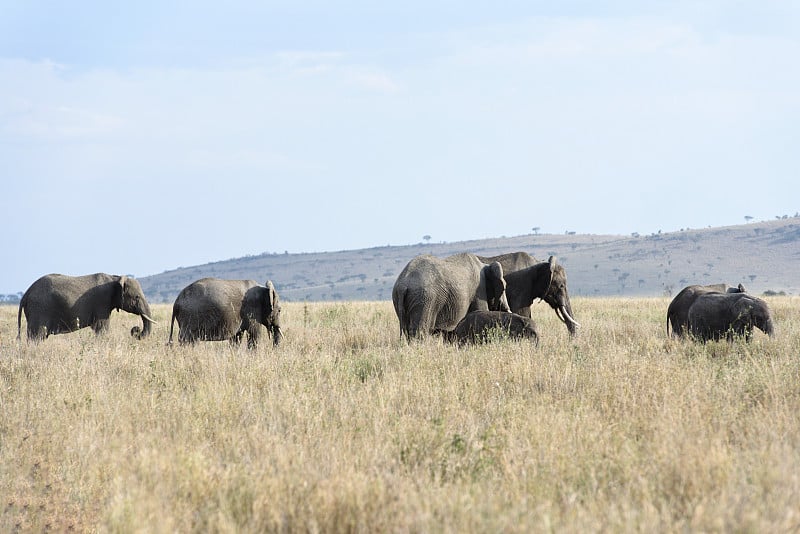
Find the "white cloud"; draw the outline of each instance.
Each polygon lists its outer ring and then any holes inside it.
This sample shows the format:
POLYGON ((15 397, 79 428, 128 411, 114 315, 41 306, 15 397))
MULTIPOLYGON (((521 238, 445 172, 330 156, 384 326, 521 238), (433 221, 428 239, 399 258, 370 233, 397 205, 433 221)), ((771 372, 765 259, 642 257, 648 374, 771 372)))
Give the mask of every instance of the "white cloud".
POLYGON ((56 141, 60 139, 64 140, 93 137, 107 135, 119 130, 123 123, 120 117, 68 106, 58 106, 48 109, 31 108, 8 122, 5 127, 6 133, 26 137, 36 137, 56 141))
POLYGON ((378 72, 356 71, 351 74, 350 79, 352 85, 361 88, 372 91, 383 93, 395 93, 401 90, 401 86, 389 75, 383 72, 378 72))

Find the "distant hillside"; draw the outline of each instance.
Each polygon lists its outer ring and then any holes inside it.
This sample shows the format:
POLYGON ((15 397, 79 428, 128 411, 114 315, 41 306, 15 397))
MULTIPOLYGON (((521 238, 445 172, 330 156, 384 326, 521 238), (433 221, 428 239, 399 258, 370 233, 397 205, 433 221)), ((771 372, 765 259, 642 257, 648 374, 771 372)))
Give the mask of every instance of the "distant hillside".
POLYGON ((289 301, 388 300, 397 276, 410 259, 420 254, 443 256, 466 251, 488 256, 522 249, 543 260, 554 254, 567 270, 570 294, 586 296, 648 296, 671 295, 687 284, 724 282, 731 284, 743 283, 751 292, 759 294, 768 290, 793 294, 800 292, 800 220, 796 217, 734 226, 683 231, 643 236, 530 234, 521 236, 448 243, 380 247, 348 251, 294 254, 263 254, 173 270, 139 279, 148 298, 153 302, 172 302, 182 288, 194 280, 209 276, 234 279, 272 280, 282 299, 289 301))

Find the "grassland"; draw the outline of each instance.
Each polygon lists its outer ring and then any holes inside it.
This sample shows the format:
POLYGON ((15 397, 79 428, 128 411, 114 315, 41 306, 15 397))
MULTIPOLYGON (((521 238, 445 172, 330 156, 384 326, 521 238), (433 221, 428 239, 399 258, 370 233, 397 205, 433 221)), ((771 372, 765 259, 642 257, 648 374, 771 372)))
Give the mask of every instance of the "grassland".
POLYGON ((16 308, 0 306, 0 531, 93 531, 376 532, 703 531, 780 532, 800 530, 800 297, 770 298, 779 331, 774 340, 758 334, 752 344, 696 344, 666 339, 663 322, 668 299, 573 298, 573 307, 584 328, 574 341, 543 303, 533 308, 542 335, 539 347, 507 341, 462 350, 431 339, 409 345, 400 341, 391 302, 288 304, 284 306, 285 344, 252 351, 222 343, 167 348, 169 306, 156 306, 154 335, 139 342, 127 335, 136 318, 114 313, 110 335, 96 339, 90 331, 53 337, 36 346, 16 342, 16 308))

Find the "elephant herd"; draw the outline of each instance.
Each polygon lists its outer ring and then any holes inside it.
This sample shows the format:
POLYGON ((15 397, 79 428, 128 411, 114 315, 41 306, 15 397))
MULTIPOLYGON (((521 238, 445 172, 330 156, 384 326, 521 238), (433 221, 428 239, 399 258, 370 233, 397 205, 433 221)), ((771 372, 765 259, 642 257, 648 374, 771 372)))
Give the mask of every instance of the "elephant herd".
MULTIPOLYGON (((526 338, 537 344, 539 333, 531 317, 530 306, 538 299, 548 303, 573 337, 581 325, 575 320, 568 292, 566 271, 552 255, 547 261, 539 261, 525 252, 516 252, 492 257, 463 253, 444 258, 428 255, 414 257, 400 273, 393 287, 392 298, 402 337, 408 340, 439 334, 445 340, 458 343, 475 343, 489 340, 493 331, 502 330, 514 338, 526 338)), ((131 328, 131 335, 139 339, 149 335, 155 322, 139 283, 130 277, 98 273, 84 276, 45 275, 34 282, 23 295, 18 309, 18 339, 21 332, 21 315, 26 314, 28 340, 40 341, 53 334, 67 333, 90 326, 98 335, 107 330, 111 311, 120 309, 141 317, 144 325, 131 328)), ((252 280, 228 280, 205 278, 191 283, 182 290, 174 302, 168 343, 172 344, 175 321, 179 326, 178 340, 181 344, 225 340, 238 344, 246 332, 248 348, 255 348, 260 340, 263 325, 276 346, 282 339, 280 298, 271 280, 262 285, 252 280)), ((740 336, 749 341, 754 327, 773 337, 775 331, 771 312, 766 302, 747 293, 742 285, 735 287, 718 284, 709 286, 687 286, 673 299, 667 311, 667 335, 682 337, 688 336, 701 341, 729 339, 740 336)))
POLYGON ((447 339, 463 342, 483 337, 491 328, 501 328, 516 336, 539 338, 531 318, 530 307, 537 298, 548 302, 573 336, 580 325, 574 318, 567 288, 566 272, 553 256, 543 263, 523 251, 493 257, 482 257, 467 252, 443 258, 427 255, 419 256, 411 260, 400 274, 393 288, 392 299, 399 322, 401 336, 411 339, 430 334, 441 334, 447 339))
MULTIPOLYGON (((24 311, 27 323, 27 336, 29 340, 40 341, 52 334, 69 333, 89 326, 98 334, 107 330, 111 311, 120 309, 142 317, 143 328, 134 325, 130 334, 139 339, 148 336, 155 322, 140 285, 136 280, 128 277, 99 273, 91 275, 73 277, 59 274, 45 275, 33 283, 24 294, 20 302, 18 314, 18 339, 21 333, 21 316, 24 311)), ((191 283, 180 292, 173 306, 169 342, 172 343, 174 323, 179 322, 179 343, 193 343, 200 340, 215 341, 228 340, 237 344, 245 332, 248 336, 248 347, 253 348, 258 344, 261 330, 259 325, 265 325, 276 346, 282 338, 279 297, 271 281, 262 286, 251 280, 227 280, 205 278, 191 283)))

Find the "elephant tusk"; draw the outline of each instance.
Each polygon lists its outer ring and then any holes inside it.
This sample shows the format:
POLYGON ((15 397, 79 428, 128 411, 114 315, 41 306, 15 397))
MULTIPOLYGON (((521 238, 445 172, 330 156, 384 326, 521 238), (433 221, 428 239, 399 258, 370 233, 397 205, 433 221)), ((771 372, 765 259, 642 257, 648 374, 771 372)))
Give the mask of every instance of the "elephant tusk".
POLYGON ((581 326, 577 321, 573 319, 567 311, 565 306, 562 306, 561 309, 562 314, 564 315, 565 319, 571 323, 576 327, 580 327, 581 326))
POLYGON ((141 314, 141 317, 154 324, 156 324, 158 323, 149 316, 145 314, 141 314))
POLYGON ((567 322, 563 315, 561 311, 561 310, 560 306, 559 308, 555 308, 555 310, 556 314, 559 319, 560 320, 565 323, 567 322))

